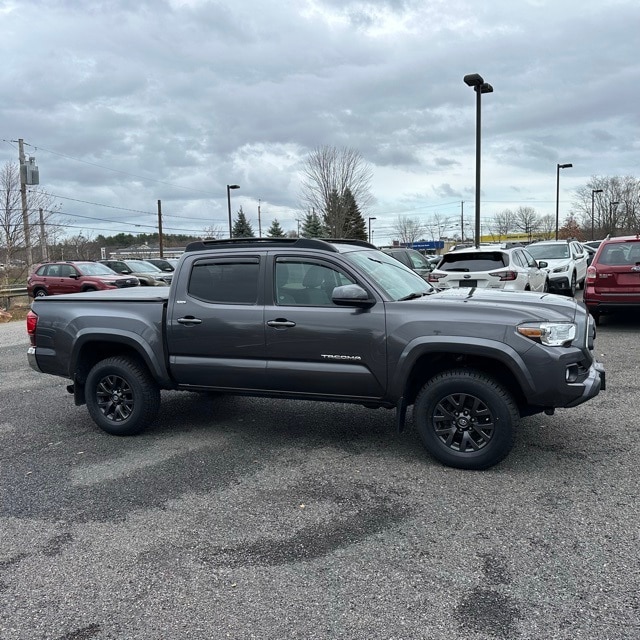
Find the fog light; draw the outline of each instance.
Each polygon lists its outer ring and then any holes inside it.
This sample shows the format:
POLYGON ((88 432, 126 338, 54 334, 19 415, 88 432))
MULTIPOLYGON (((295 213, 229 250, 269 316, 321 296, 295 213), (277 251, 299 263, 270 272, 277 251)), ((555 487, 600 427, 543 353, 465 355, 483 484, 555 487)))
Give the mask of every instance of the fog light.
POLYGON ((568 383, 573 383, 577 381, 579 373, 578 365, 574 364, 567 367, 565 376, 568 383))

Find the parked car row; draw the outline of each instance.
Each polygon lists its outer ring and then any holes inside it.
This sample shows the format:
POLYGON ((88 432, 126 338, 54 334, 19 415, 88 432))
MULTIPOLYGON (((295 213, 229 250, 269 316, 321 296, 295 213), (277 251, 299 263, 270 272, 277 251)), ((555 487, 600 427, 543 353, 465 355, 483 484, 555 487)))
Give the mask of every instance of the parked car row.
POLYGON ((52 295, 123 288, 138 286, 168 286, 171 282, 173 276, 147 261, 139 260, 102 260, 98 261, 68 261, 46 262, 39 264, 27 280, 27 291, 32 298, 52 295))
POLYGON ((523 246, 518 243, 482 244, 478 247, 455 245, 448 253, 431 259, 413 250, 405 248, 383 249, 387 253, 395 257, 421 275, 437 288, 472 287, 527 291, 547 291, 574 296, 577 288, 584 286, 591 254, 581 243, 571 240, 556 241, 542 241, 523 246))

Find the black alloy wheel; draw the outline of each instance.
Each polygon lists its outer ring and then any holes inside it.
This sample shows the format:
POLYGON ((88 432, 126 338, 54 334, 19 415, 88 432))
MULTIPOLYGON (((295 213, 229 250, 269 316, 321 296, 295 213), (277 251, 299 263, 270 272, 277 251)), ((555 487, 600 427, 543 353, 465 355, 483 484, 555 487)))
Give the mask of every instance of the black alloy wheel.
POLYGON ((519 413, 511 394, 499 383, 481 371, 462 369, 440 373, 426 383, 418 395, 414 407, 414 420, 424 444, 432 455, 446 465, 466 469, 486 469, 496 464, 506 457, 513 445, 519 413))
POLYGON ((132 358, 121 356, 106 359, 94 365, 87 377, 85 392, 87 407, 92 418, 99 427, 110 434, 124 436, 137 434, 144 430, 153 420, 157 414, 160 403, 160 394, 158 386, 142 363, 132 358))

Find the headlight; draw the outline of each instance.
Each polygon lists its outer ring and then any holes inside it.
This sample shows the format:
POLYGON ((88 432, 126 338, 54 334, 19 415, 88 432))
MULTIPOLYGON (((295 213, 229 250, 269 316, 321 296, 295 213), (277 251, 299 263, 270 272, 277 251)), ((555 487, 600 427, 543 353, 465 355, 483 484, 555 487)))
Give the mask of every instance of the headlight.
POLYGON ((576 324, 567 322, 565 323, 556 323, 544 322, 540 323, 520 325, 517 329, 518 333, 539 343, 549 346, 562 346, 572 341, 576 335, 576 324))
POLYGON ((553 269, 553 273, 558 273, 565 272, 569 269, 569 265, 567 263, 566 265, 560 266, 553 269))

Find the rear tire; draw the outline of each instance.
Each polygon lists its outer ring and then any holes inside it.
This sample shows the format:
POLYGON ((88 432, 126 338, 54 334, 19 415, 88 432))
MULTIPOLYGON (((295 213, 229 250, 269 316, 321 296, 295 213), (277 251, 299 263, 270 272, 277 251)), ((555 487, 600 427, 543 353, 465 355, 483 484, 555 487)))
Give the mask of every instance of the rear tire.
POLYGON ((94 421, 102 430, 113 435, 126 436, 141 433, 155 418, 160 406, 160 395, 159 388, 144 365, 137 360, 126 356, 116 356, 98 362, 89 372, 85 386, 85 394, 88 411, 94 421))
POLYGON ((513 446, 519 413, 511 394, 500 384, 480 371, 460 369, 443 372, 427 382, 419 393, 414 406, 414 419, 419 433, 427 450, 443 464, 461 469, 480 470, 494 466, 506 457, 513 446))
POLYGON ((34 290, 34 298, 45 297, 48 295, 46 290, 41 288, 37 288, 39 289, 34 290))

